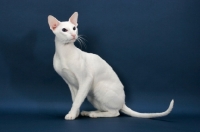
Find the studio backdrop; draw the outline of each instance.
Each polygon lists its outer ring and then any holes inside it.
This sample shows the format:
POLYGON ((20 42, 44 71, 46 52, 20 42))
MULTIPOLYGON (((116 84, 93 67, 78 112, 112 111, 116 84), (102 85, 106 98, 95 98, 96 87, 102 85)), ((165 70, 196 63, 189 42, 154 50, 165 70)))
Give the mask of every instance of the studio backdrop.
MULTIPOLYGON (((18 1, 8 0, 1 0, 0 3, 0 103, 0 111, 21 112, 41 112, 66 113, 70 110, 72 103, 70 92, 68 87, 59 75, 53 70, 53 57, 55 50, 54 39, 54 35, 50 29, 47 20, 48 15, 52 15, 61 21, 66 21, 76 11, 79 13, 78 24, 79 35, 84 35, 86 46, 80 45, 77 41, 75 45, 84 51, 97 54, 109 63, 117 73, 125 88, 126 98, 127 105, 133 109, 142 112, 157 112, 164 111, 168 106, 171 99, 175 99, 175 105, 172 114, 197 114, 200 110, 199 96, 200 90, 200 10, 200 2, 197 0, 146 0, 142 1, 138 0, 100 0, 98 1, 86 0, 22 0, 18 1)), ((85 110, 94 109, 87 101, 80 108, 85 110)))

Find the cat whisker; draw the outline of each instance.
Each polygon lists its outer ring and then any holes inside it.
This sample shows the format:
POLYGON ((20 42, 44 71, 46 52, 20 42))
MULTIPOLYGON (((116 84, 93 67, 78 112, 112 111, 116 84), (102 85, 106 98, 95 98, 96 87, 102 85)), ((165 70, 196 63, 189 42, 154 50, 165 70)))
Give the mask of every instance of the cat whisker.
POLYGON ((80 43, 81 47, 83 45, 86 49, 85 44, 82 39, 79 38, 80 43))
POLYGON ((79 43, 81 47, 82 50, 82 46, 81 42, 79 38, 77 38, 77 40, 79 43))
POLYGON ((78 37, 85 41, 88 41, 86 39, 81 36, 78 37))
POLYGON ((85 48, 87 48, 87 47, 85 43, 81 38, 80 40, 85 48))
POLYGON ((85 48, 87 48, 87 44, 86 46, 85 41, 88 41, 86 39, 82 37, 84 35, 78 35, 78 39, 77 39, 79 43, 81 46, 82 48, 82 44, 85 48))
POLYGON ((87 48, 87 46, 85 42, 85 41, 89 42, 85 39, 86 38, 80 37, 83 41, 86 48, 87 48))

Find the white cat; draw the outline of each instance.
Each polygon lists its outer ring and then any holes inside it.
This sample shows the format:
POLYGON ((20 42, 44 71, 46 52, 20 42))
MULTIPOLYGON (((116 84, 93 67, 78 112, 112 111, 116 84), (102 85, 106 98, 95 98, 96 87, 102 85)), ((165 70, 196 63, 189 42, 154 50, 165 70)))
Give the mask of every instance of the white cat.
POLYGON ((78 13, 76 11, 69 19, 69 21, 61 22, 57 20, 57 19, 50 15, 48 17, 48 22, 51 29, 55 35, 55 54, 53 60, 53 65, 55 70, 64 80, 68 85, 70 89, 72 97, 73 103, 70 111, 65 117, 66 120, 72 120, 79 116, 79 109, 86 97, 89 101, 98 111, 82 111, 81 114, 83 116, 88 116, 93 118, 100 117, 115 117, 120 115, 119 111, 131 116, 135 117, 146 118, 152 118, 164 116, 169 114, 173 107, 174 101, 172 100, 169 107, 165 112, 159 113, 139 113, 132 110, 125 105, 125 98, 124 87, 120 81, 118 77, 109 64, 97 55, 90 53, 84 52, 77 48, 74 44, 78 37, 77 21, 78 17, 78 13))

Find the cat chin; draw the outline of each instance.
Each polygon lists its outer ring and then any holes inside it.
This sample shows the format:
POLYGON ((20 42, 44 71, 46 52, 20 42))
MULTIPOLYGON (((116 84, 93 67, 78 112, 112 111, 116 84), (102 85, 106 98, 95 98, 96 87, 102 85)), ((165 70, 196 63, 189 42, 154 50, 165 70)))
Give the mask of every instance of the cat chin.
POLYGON ((76 40, 71 40, 64 43, 66 45, 72 43, 73 43, 77 40, 75 39, 76 40))
POLYGON ((73 39, 69 41, 72 42, 70 43, 74 43, 77 39, 73 39))

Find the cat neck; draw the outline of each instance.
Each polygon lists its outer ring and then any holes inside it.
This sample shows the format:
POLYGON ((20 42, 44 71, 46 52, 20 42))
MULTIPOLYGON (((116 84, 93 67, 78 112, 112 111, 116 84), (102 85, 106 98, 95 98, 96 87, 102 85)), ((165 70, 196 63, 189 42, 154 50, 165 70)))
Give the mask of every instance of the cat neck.
POLYGON ((76 45, 75 47, 74 43, 66 43, 62 41, 59 41, 56 37, 55 40, 55 54, 61 59, 73 59, 73 57, 77 56, 74 54, 77 54, 77 50, 78 52, 76 45))

